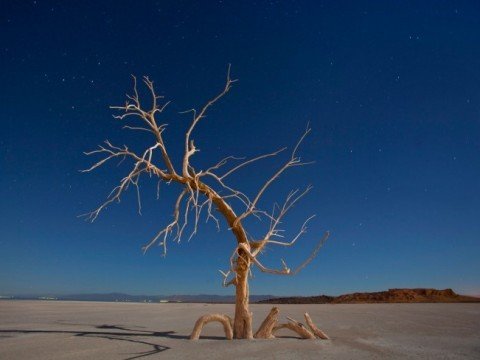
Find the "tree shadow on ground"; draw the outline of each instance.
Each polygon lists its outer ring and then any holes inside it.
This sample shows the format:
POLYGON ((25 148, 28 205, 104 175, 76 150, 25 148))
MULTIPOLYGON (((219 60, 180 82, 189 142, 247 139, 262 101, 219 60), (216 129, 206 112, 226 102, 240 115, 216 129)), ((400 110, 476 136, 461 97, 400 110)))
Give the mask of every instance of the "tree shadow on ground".
MULTIPOLYGON (((170 349, 170 347, 153 343, 135 338, 136 337, 158 337, 184 340, 189 338, 189 336, 181 335, 176 334, 174 331, 165 331, 161 332, 144 330, 136 330, 125 327, 124 326, 103 324, 104 325, 88 325, 100 330, 118 330, 116 331, 86 331, 64 330, 30 330, 4 329, 0 330, 0 337, 6 337, 10 334, 69 334, 81 337, 92 337, 105 339, 115 341, 123 341, 146 345, 152 348, 150 350, 132 354, 134 355, 123 360, 132 360, 160 353, 170 349)), ((209 336, 203 336, 202 339, 219 340, 223 340, 225 337, 209 336)), ((83 325, 81 324, 69 324, 72 325, 83 325)))

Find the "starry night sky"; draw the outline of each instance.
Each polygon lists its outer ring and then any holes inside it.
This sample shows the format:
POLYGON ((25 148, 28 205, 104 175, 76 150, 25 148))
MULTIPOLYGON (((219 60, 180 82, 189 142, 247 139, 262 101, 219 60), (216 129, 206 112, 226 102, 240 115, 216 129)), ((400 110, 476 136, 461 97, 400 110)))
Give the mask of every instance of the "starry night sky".
MULTIPOLYGON (((308 167, 294 168, 272 187, 262 203, 266 208, 285 197, 290 189, 313 184, 314 188, 283 224, 287 236, 294 235, 306 216, 317 214, 306 235, 290 251, 272 248, 261 258, 269 266, 279 266, 281 256, 293 267, 306 257, 324 230, 331 230, 331 237, 314 262, 296 277, 281 277, 256 273, 250 287, 253 294, 301 295, 372 291, 395 287, 451 287, 461 293, 480 294, 480 20, 479 1, 255 1, 1 1, 0 6, 0 117, 1 121, 0 156, 0 294, 53 294, 120 291, 135 294, 232 294, 233 288, 223 289, 217 268, 225 270, 236 242, 224 225, 218 233, 213 223, 203 224, 196 238, 170 245, 166 259, 158 247, 143 255, 140 247, 171 219, 172 204, 179 187, 162 185, 159 201, 155 199, 156 183, 145 178, 141 181, 143 216, 137 214, 135 191, 126 192, 121 203, 109 207, 92 225, 77 216, 94 209, 129 170, 128 164, 110 164, 91 174, 79 173, 95 160, 82 154, 106 139, 141 150, 153 144, 147 135, 122 130, 108 106, 123 104, 132 84, 130 74, 147 75, 154 80, 159 93, 172 103, 161 119, 169 125, 165 133, 166 143, 178 165, 182 149, 182 138, 191 118, 178 112, 200 106, 223 88, 227 64, 232 63, 232 76, 239 79, 228 95, 217 104, 194 132, 195 145, 201 149, 191 162, 200 170, 228 155, 252 156, 294 144, 309 121, 313 130, 299 151, 303 159, 317 161, 308 167)), ((251 196, 286 159, 287 153, 238 173, 232 183, 251 196)), ((252 224, 248 231, 255 233, 265 229, 266 223, 252 224)))

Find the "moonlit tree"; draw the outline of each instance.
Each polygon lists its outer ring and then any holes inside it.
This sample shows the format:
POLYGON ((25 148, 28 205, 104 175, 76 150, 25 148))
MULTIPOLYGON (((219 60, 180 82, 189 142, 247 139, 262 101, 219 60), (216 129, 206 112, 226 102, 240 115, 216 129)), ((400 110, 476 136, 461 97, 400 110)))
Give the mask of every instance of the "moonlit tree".
POLYGON ((257 267, 260 271, 276 275, 295 275, 312 261, 329 235, 328 231, 321 237, 309 256, 297 268, 291 269, 282 258, 280 268, 270 268, 262 264, 260 258, 264 249, 271 246, 292 247, 306 231, 308 223, 314 216, 307 217, 295 237, 287 241, 283 239, 281 225, 286 215, 310 190, 310 185, 304 190, 292 190, 282 203, 274 205, 271 211, 260 208, 259 202, 270 187, 287 170, 308 164, 298 156, 300 145, 311 130, 308 126, 290 153, 288 157, 264 183, 260 184, 255 196, 249 196, 231 185, 229 180, 246 167, 260 161, 287 152, 286 148, 247 159, 228 156, 204 170, 197 170, 190 161, 198 151, 194 142, 194 131, 200 121, 204 121, 208 110, 229 92, 236 80, 231 79, 229 67, 224 88, 200 109, 187 111, 191 116, 191 123, 185 134, 183 142, 183 155, 180 164, 174 164, 164 141, 166 124, 161 122, 162 114, 170 102, 163 102, 163 97, 157 95, 152 81, 147 77, 142 78, 150 97, 146 107, 139 94, 136 80, 134 76, 133 95, 128 95, 124 105, 110 107, 119 112, 114 118, 127 123, 122 128, 152 134, 152 144, 142 152, 134 152, 126 146, 117 146, 108 141, 86 155, 100 156, 98 161, 83 172, 89 172, 115 159, 130 161, 129 172, 111 192, 103 203, 93 211, 85 215, 92 222, 111 204, 119 201, 123 193, 130 187, 136 188, 140 206, 139 180, 144 174, 160 182, 165 182, 178 185, 180 192, 173 206, 173 217, 167 225, 159 230, 143 248, 145 252, 157 243, 166 255, 168 241, 179 242, 185 236, 196 235, 201 216, 214 221, 219 228, 225 222, 234 240, 229 269, 221 272, 224 287, 234 286, 236 295, 234 319, 222 314, 207 314, 198 319, 191 334, 191 339, 198 339, 204 324, 215 320, 223 324, 227 339, 273 338, 276 331, 281 328, 293 330, 303 338, 328 338, 325 334, 316 327, 306 312, 305 317, 308 327, 290 318, 283 324, 278 324, 278 308, 274 307, 255 334, 252 329, 252 314, 249 309, 249 279, 252 267, 257 267), (244 228, 248 218, 268 219, 264 235, 259 239, 252 239, 244 228))

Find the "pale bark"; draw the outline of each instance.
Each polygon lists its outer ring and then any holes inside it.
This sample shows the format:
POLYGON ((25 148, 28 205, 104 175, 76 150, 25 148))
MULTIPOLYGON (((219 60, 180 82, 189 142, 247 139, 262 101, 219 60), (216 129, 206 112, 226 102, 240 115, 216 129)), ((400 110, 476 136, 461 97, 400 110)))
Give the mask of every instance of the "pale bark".
POLYGON ((236 287, 236 296, 235 313, 233 329, 233 335, 235 339, 253 339, 252 324, 252 315, 249 309, 249 293, 248 278, 250 263, 249 257, 244 256, 243 252, 239 248, 238 253, 236 272, 236 279, 235 283, 236 287))
POLYGON ((257 331, 254 336, 254 338, 265 339, 272 339, 276 337, 272 334, 272 332, 278 321, 278 316, 279 310, 277 307, 273 307, 268 315, 262 323, 257 331))
POLYGON ((283 328, 286 328, 295 332, 303 338, 306 339, 315 339, 315 335, 306 328, 301 323, 295 322, 289 322, 287 323, 279 324, 273 328, 272 334, 274 335, 276 334, 274 333, 283 328))
POLYGON ((198 340, 200 336, 202 330, 205 325, 210 322, 220 322, 223 326, 226 338, 231 341, 233 337, 232 325, 232 320, 229 316, 222 314, 208 314, 201 317, 197 320, 190 336, 190 340, 198 340))
POLYGON ((328 340, 330 340, 329 339, 328 335, 327 335, 314 324, 311 318, 308 313, 305 313, 304 315, 306 322, 310 329, 315 335, 317 337, 321 339, 328 340))
POLYGON ((279 311, 277 307, 273 307, 268 315, 262 323, 256 333, 254 337, 260 339, 271 339, 275 338, 275 332, 283 328, 286 328, 296 333, 305 339, 315 339, 316 337, 322 339, 329 339, 329 337, 314 324, 308 313, 304 314, 308 327, 309 325, 310 330, 306 328, 303 324, 289 317, 286 318, 290 321, 288 323, 278 324, 278 315, 279 311))

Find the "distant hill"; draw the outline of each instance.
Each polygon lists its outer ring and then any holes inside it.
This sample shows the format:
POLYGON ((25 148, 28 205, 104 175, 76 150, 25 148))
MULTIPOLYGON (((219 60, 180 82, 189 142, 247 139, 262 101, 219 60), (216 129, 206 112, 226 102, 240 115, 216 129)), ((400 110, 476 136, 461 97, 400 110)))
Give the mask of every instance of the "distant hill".
POLYGON ((336 296, 328 296, 324 295, 305 297, 288 297, 267 299, 259 301, 259 303, 280 304, 345 304, 368 303, 444 303, 467 302, 480 302, 480 298, 456 294, 452 289, 446 289, 442 290, 432 289, 418 288, 416 289, 389 289, 388 291, 374 292, 355 293, 336 296))

